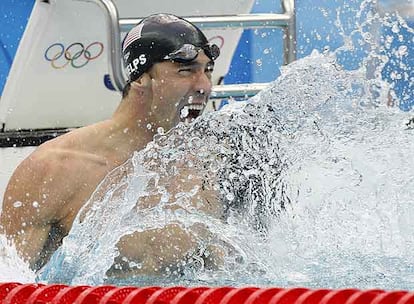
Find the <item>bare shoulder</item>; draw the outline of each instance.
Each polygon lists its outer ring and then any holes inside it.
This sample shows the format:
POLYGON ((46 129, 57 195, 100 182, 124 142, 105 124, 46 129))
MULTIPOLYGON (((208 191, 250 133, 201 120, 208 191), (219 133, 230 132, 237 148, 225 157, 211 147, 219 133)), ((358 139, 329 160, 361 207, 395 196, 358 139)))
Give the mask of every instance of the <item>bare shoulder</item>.
POLYGON ((80 153, 77 142, 77 137, 70 133, 66 134, 42 144, 25 159, 20 163, 10 178, 4 197, 4 202, 6 205, 18 201, 34 201, 41 202, 48 198, 52 197, 55 204, 60 200, 58 199, 65 195, 65 191, 68 187, 61 188, 62 184, 70 184, 75 186, 77 179, 71 176, 70 170, 74 171, 80 168, 82 160, 79 160, 80 153))
POLYGON ((8 219, 25 219, 28 215, 42 223, 50 222, 63 224, 70 228, 71 221, 90 196, 96 187, 115 165, 108 152, 105 145, 105 132, 108 128, 108 122, 102 122, 75 130, 42 144, 19 165, 11 177, 4 196, 2 219, 6 213, 8 219), (35 215, 29 215, 33 211, 32 204, 41 206, 35 215), (23 208, 15 208, 16 202, 23 208))
POLYGON ((55 174, 61 170, 60 158, 59 153, 56 153, 54 143, 41 145, 24 160, 19 165, 14 172, 10 179, 5 192, 3 203, 3 209, 0 218, 0 222, 3 232, 7 234, 8 238, 14 242, 19 253, 32 264, 39 258, 52 226, 60 222, 65 216, 65 212, 63 208, 65 201, 65 193, 58 189, 59 177, 55 174))
MULTIPOLYGON (((4 195, 3 208, 3 213, 18 213, 26 211, 25 205, 36 205, 46 201, 51 196, 56 196, 52 192, 55 187, 55 172, 60 170, 59 158, 50 147, 40 146, 18 165, 10 179, 4 195), (20 206, 23 208, 15 208, 20 206)), ((40 210, 46 211, 44 207, 40 210)))

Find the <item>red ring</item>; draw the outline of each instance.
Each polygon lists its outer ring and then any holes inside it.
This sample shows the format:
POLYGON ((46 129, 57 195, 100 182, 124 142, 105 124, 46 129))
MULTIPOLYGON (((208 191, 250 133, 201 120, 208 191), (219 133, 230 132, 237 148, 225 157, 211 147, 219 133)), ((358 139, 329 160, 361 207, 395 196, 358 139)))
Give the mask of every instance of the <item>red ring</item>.
POLYGON ((214 36, 208 39, 209 43, 213 40, 215 39, 219 39, 220 41, 220 43, 219 48, 221 49, 224 45, 224 38, 222 36, 219 35, 215 36, 214 36))
MULTIPOLYGON (((102 54, 104 50, 104 46, 102 42, 95 41, 88 45, 85 50, 84 57, 89 60, 93 60, 97 58, 102 54), (86 53, 87 53, 89 48, 94 45, 99 45, 101 48, 97 55, 96 55, 92 57, 89 55, 87 57, 86 53)), ((90 52, 88 53, 90 54, 90 52)))

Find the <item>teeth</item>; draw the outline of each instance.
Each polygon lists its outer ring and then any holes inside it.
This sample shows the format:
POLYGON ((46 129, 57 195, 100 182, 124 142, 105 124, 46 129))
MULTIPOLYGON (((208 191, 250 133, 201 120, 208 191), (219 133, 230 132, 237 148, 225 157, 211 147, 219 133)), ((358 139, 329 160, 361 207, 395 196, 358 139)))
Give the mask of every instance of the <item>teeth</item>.
POLYGON ((203 110, 204 106, 200 104, 193 104, 185 106, 186 107, 190 110, 196 110, 200 111, 203 110))

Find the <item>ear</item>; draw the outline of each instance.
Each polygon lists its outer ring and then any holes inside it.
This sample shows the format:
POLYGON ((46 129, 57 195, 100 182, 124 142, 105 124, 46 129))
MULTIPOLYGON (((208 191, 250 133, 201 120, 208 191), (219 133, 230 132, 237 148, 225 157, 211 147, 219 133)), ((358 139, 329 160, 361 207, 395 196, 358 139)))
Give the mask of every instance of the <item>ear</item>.
POLYGON ((144 89, 148 89, 151 85, 151 79, 150 75, 146 72, 142 74, 138 79, 131 83, 131 88, 140 90, 139 89, 143 90, 144 89))

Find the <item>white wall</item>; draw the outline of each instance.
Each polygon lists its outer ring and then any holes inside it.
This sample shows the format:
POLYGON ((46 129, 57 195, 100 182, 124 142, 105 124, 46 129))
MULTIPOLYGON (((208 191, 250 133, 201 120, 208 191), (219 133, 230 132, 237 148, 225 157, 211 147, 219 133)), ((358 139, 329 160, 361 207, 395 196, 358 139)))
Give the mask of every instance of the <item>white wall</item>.
POLYGON ((33 151, 36 147, 23 147, 21 148, 0 148, 0 209, 2 204, 4 192, 7 185, 9 179, 15 169, 21 161, 33 151))

